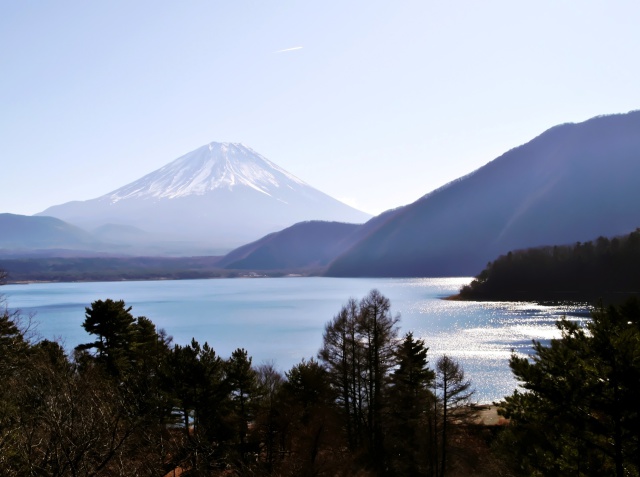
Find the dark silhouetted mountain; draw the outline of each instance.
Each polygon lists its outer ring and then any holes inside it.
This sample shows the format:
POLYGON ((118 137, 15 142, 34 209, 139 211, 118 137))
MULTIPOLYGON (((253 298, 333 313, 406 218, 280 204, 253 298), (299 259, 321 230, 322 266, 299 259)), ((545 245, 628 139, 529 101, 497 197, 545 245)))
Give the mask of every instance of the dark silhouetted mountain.
POLYGON ((204 253, 207 246, 211 253, 218 253, 223 249, 228 250, 305 220, 330 220, 359 223, 366 221, 370 216, 348 206, 313 188, 247 147, 239 144, 211 143, 185 155, 134 182, 101 197, 81 202, 72 202, 51 207, 39 214, 53 216, 91 231, 104 225, 133 226, 152 235, 157 242, 173 242, 174 251, 180 249, 183 254, 204 253))
POLYGON ((526 144, 513 149, 472 173, 424 196, 416 202, 387 213, 383 221, 378 217, 363 226, 371 229, 356 245, 332 262, 326 273, 331 276, 450 276, 475 274, 494 258, 511 250, 553 244, 564 244, 588 240, 598 236, 613 236, 628 233, 640 225, 640 111, 625 114, 597 117, 581 123, 555 126, 526 144))
POLYGON ((387 217, 395 211, 389 210, 373 218, 364 224, 349 224, 337 222, 313 221, 299 223, 282 231, 270 234, 256 241, 234 250, 225 256, 218 262, 219 266, 228 269, 266 271, 294 271, 303 269, 307 272, 316 273, 323 271, 318 269, 326 266, 332 261, 386 222, 387 217))
POLYGON ((234 250, 220 260, 217 265, 227 269, 254 270, 294 270, 324 267, 333 259, 352 245, 356 237, 355 233, 362 225, 333 222, 310 221, 296 224, 279 232, 267 235, 259 240, 234 250))
POLYGON ((39 217, 2 213, 0 217, 0 248, 4 254, 37 249, 76 249, 85 250, 98 247, 102 245, 90 233, 56 218, 50 217, 39 217))

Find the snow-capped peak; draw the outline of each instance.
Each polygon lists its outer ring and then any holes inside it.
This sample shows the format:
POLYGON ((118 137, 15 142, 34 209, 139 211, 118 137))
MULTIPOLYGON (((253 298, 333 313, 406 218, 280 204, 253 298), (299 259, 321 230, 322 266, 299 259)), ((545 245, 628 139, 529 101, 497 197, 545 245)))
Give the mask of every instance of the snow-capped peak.
POLYGON ((237 187, 248 187, 266 195, 276 197, 283 187, 293 188, 308 187, 304 182, 276 165, 251 149, 241 144, 212 142, 193 151, 179 158, 159 169, 105 196, 113 203, 130 198, 175 198, 193 195, 202 195, 217 189, 226 188, 231 190, 237 187))

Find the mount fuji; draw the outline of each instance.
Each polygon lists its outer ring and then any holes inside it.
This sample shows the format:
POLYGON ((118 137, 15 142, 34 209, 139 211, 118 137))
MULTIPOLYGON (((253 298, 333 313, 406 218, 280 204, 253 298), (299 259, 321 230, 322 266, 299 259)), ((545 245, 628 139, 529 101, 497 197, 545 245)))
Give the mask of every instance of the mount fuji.
POLYGON ((36 215, 51 216, 95 233, 112 243, 152 247, 147 251, 184 255, 198 253, 216 253, 231 249, 302 221, 319 220, 359 223, 365 222, 370 216, 347 205, 310 186, 243 144, 212 142, 189 153, 131 183, 98 198, 53 206, 36 215))

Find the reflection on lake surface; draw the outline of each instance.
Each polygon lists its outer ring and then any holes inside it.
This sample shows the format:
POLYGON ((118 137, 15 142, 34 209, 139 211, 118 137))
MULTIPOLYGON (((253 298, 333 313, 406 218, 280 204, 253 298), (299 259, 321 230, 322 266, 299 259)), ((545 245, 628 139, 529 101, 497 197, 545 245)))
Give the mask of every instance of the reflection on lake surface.
POLYGON ((238 347, 246 348, 256 365, 270 360, 284 372, 301 359, 315 356, 321 344, 324 326, 350 297, 360 299, 375 287, 391 300, 393 314, 401 314, 401 335, 409 331, 425 341, 430 350, 430 364, 434 364, 437 357, 445 353, 459 360, 477 391, 477 399, 482 402, 491 402, 511 393, 516 384, 507 365, 512 350, 519 353, 530 353, 532 339, 545 341, 558 336, 554 322, 563 315, 584 319, 587 309, 579 306, 544 306, 531 303, 449 301, 442 298, 456 293, 471 278, 374 279, 314 278, 279 278, 36 284, 3 286, 0 291, 5 294, 10 308, 20 308, 24 314, 33 314, 41 337, 51 339, 61 339, 67 349, 91 340, 81 327, 84 318, 84 308, 97 299, 122 299, 132 307, 133 316, 146 316, 174 337, 174 342, 185 345, 194 337, 202 343, 206 341, 225 359, 238 347))

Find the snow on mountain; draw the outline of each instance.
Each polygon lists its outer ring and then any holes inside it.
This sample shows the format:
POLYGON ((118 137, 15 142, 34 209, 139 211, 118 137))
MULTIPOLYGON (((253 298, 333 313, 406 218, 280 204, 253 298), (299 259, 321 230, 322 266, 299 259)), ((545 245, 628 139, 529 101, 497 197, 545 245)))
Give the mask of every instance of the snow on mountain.
POLYGON ((107 195, 113 203, 124 199, 149 197, 158 198, 174 198, 192 195, 202 195, 213 190, 224 188, 231 190, 238 186, 246 186, 272 197, 278 197, 280 188, 287 183, 291 189, 293 184, 308 187, 304 182, 246 146, 239 144, 214 142, 199 148, 130 184, 107 195))
POLYGON ((309 185, 249 148, 241 144, 212 142, 187 154, 129 184, 95 199, 71 202, 51 207, 36 215, 49 215, 89 230, 95 230, 107 224, 118 226, 133 226, 142 231, 150 233, 154 240, 172 244, 165 249, 173 254, 217 253, 226 251, 302 221, 319 220, 358 223, 366 222, 370 216, 336 200, 309 185))

